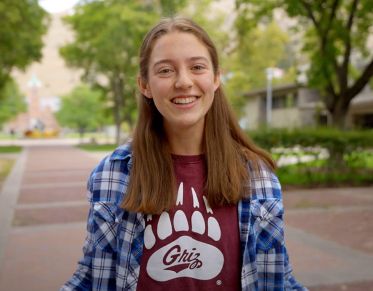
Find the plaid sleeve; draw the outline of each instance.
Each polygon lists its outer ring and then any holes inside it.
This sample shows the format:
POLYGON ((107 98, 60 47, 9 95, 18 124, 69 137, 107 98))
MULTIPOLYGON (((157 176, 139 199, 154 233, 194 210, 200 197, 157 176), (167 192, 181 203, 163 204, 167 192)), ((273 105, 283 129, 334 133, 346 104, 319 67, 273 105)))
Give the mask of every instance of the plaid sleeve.
POLYGON ((282 199, 281 186, 276 176, 271 172, 263 171, 261 176, 254 180, 254 194, 251 201, 252 227, 256 242, 256 261, 258 280, 258 290, 275 291, 285 290, 287 291, 294 290, 303 291, 308 290, 299 284, 292 275, 292 271, 284 241, 284 227, 283 216, 284 212, 282 199))
POLYGON ((61 287, 60 291, 75 291, 92 290, 92 259, 93 253, 92 234, 90 230, 91 229, 89 220, 90 222, 92 219, 92 210, 91 208, 88 216, 87 231, 87 235, 83 247, 83 256, 78 263, 77 269, 70 279, 61 287))
MULTIPOLYGON (((79 262, 76 271, 70 279, 59 291, 103 290, 115 290, 115 273, 116 255, 115 240, 118 223, 115 214, 116 207, 113 203, 97 202, 92 202, 89 213, 87 223, 87 234, 83 248, 83 256, 79 262)), ((92 195, 92 187, 94 179, 94 174, 92 174, 88 182, 88 196, 92 195)))
POLYGON ((285 264, 285 290, 291 290, 308 291, 308 289, 303 286, 298 282, 297 281, 292 274, 292 269, 289 260, 289 256, 288 256, 286 248, 284 246, 285 261, 284 266, 285 264))

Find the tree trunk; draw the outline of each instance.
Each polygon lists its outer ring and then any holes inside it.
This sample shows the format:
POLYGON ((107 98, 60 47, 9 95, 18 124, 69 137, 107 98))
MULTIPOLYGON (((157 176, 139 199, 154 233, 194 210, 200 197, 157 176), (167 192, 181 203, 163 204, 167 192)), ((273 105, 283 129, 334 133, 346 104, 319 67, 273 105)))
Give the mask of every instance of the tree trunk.
POLYGON ((331 112, 332 124, 332 126, 338 129, 342 129, 342 130, 346 128, 346 119, 347 111, 344 112, 339 110, 333 110, 335 111, 331 112))
POLYGON ((117 104, 115 93, 114 94, 114 102, 113 111, 115 127, 115 141, 116 145, 119 145, 120 141, 120 133, 121 123, 120 110, 117 104))
POLYGON ((85 131, 85 127, 79 127, 78 132, 79 132, 80 142, 80 143, 84 143, 84 137, 85 131))
MULTIPOLYGON (((349 102, 345 96, 340 95, 337 100, 336 105, 333 110, 329 110, 332 118, 332 127, 342 131, 346 129, 347 125, 347 115, 349 107, 349 102)), ((330 149, 329 156, 329 161, 328 165, 331 170, 334 170, 335 168, 342 169, 346 167, 346 164, 344 158, 345 153, 345 149, 340 147, 336 145, 334 149, 330 149)))
POLYGON ((124 105, 123 88, 123 81, 120 75, 115 74, 113 78, 112 83, 114 103, 114 117, 116 128, 116 143, 118 146, 121 142, 121 125, 123 121, 123 109, 124 105))
POLYGON ((347 123, 347 114, 349 109, 350 101, 348 97, 344 94, 340 94, 335 96, 334 95, 333 102, 329 102, 328 106, 328 110, 330 114, 331 118, 331 123, 332 127, 343 130, 346 129, 347 123))

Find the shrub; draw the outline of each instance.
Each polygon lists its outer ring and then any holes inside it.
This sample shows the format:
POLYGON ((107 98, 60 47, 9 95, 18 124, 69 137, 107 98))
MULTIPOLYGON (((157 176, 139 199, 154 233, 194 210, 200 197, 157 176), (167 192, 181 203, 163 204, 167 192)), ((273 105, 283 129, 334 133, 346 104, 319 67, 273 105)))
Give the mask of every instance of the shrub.
POLYGON ((373 130, 357 131, 342 131, 334 129, 322 128, 321 129, 269 130, 262 130, 248 133, 251 138, 260 146, 271 152, 279 163, 280 168, 278 173, 283 183, 312 186, 319 185, 336 185, 340 183, 354 184, 358 183, 362 184, 373 183, 372 171, 373 167, 373 130), (281 163, 284 157, 291 157, 295 159, 295 165, 291 166, 283 166, 281 163), (304 161, 313 161, 308 163, 304 161))

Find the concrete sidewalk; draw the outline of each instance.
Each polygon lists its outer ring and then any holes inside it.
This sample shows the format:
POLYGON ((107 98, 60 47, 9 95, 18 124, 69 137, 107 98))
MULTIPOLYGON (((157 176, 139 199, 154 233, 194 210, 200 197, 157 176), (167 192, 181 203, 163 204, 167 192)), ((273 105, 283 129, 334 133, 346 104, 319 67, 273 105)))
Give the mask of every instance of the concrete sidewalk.
POLYGON ((50 145, 46 146, 33 145, 25 148, 19 157, 11 173, 5 182, 0 197, 0 291, 38 291, 57 290, 71 275, 81 254, 81 249, 85 234, 85 222, 88 211, 88 203, 86 199, 86 181, 91 171, 97 163, 99 158, 93 158, 90 154, 67 145, 57 146, 50 145))
POLYGON ((312 290, 323 291, 345 290, 352 291, 364 290, 369 291, 373 289, 373 187, 365 188, 343 188, 285 191, 284 196, 287 244, 290 251, 291 260, 298 279, 312 290))
MULTIPOLYGON (((0 194, 0 291, 44 291, 57 290, 72 274, 81 255, 81 249, 85 234, 85 222, 88 209, 85 186, 89 174, 97 163, 105 154, 93 155, 69 146, 48 145, 26 147, 18 157, 17 161, 0 194)), ((297 279, 314 291, 355 290, 373 290, 373 224, 371 223, 373 215, 373 188, 342 188, 293 191, 285 191, 284 198, 286 213, 286 242, 297 279)))

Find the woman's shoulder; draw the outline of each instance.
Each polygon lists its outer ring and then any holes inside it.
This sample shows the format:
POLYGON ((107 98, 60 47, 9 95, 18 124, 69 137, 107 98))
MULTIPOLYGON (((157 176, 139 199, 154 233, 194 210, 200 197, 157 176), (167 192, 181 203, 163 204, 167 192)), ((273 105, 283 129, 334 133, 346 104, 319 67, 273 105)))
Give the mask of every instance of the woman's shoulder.
POLYGON ((260 199, 282 199, 281 185, 279 180, 273 169, 267 165, 264 161, 260 160, 254 164, 250 161, 248 167, 249 171, 251 196, 251 199, 255 200, 260 199))
POLYGON ((131 143, 129 142, 118 147, 110 154, 103 159, 101 161, 93 170, 89 178, 87 187, 88 189, 88 198, 91 203, 100 202, 120 203, 122 200, 129 181, 130 171, 132 164, 132 156, 131 143))
POLYGON ((110 174, 116 173, 123 172, 123 174, 129 174, 132 164, 132 152, 131 143, 129 142, 118 147, 110 154, 105 157, 101 161, 94 169, 91 175, 95 178, 100 177, 105 177, 110 174))
POLYGON ((125 161, 130 162, 132 159, 132 145, 131 141, 128 141, 128 142, 116 148, 111 154, 107 156, 107 158, 110 162, 119 161, 125 161))

